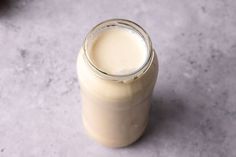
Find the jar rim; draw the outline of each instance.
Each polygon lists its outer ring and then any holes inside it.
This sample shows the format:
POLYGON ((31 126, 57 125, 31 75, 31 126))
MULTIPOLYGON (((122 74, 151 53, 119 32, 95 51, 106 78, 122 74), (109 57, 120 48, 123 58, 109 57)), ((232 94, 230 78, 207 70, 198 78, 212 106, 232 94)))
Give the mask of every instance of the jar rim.
POLYGON ((142 74, 144 74, 150 65, 152 61, 154 56, 154 52, 152 49, 152 43, 150 38, 146 31, 139 25, 129 20, 123 19, 109 19, 98 24, 91 29, 87 35, 84 41, 83 46, 84 54, 84 58, 89 65, 96 74, 101 78, 116 81, 128 81, 130 80, 139 78, 142 74), (109 28, 110 27, 118 27, 132 30, 133 31, 139 35, 144 41, 147 48, 147 57, 145 61, 142 66, 141 66, 137 69, 136 70, 131 72, 132 73, 118 75, 116 74, 110 74, 99 69, 91 60, 89 56, 89 52, 88 45, 93 35, 102 30, 109 28))

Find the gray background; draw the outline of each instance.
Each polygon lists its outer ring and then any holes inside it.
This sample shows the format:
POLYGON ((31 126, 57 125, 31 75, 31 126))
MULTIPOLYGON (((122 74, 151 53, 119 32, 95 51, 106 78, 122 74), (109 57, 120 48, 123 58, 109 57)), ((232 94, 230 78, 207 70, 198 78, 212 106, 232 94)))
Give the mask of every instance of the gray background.
POLYGON ((117 157, 208 157, 236 157, 236 43, 236 0, 230 0, 145 0, 114 1, 104 0, 17 0, 1 0, 0 5, 0 157, 82 157, 87 156, 106 157, 110 156, 117 157), (86 34, 93 26, 102 21, 111 18, 126 18, 136 22, 145 28, 150 35, 159 57, 160 65, 159 79, 154 91, 150 126, 141 140, 127 148, 119 149, 111 149, 98 145, 87 137, 82 127, 80 113, 81 108, 79 90, 76 73, 76 57, 86 34))

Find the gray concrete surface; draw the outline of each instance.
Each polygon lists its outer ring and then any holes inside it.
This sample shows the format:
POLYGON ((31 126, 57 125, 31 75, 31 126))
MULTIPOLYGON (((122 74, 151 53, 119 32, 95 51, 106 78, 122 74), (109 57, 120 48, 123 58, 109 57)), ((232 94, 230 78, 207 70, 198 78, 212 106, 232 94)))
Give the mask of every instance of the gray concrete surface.
POLYGON ((159 0, 121 0, 113 1, 107 0, 1 0, 0 5, 0 157, 95 157, 226 157, 236 157, 236 0, 167 0, 163 1, 159 0), (85 35, 95 24, 109 18, 124 18, 132 20, 140 24, 149 32, 160 61, 160 71, 158 81, 154 93, 150 125, 146 133, 141 140, 127 148, 119 149, 109 149, 97 144, 86 136, 81 123, 79 86, 77 81, 75 65, 77 55, 85 35))

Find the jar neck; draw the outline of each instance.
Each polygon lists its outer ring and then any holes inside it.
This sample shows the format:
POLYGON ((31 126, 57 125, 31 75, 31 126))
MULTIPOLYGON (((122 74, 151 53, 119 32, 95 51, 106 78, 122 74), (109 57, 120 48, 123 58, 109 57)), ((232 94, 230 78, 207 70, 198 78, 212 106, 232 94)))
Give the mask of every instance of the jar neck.
POLYGON ((112 19, 103 22, 95 26, 87 35, 84 42, 83 46, 84 54, 83 56, 85 61, 93 71, 95 73, 101 78, 104 79, 121 82, 128 82, 138 78, 142 76, 147 70, 150 66, 154 57, 154 52, 152 49, 152 44, 150 38, 143 28, 131 21, 126 20, 122 19, 112 19), (134 71, 130 73, 122 75, 123 74, 119 75, 110 74, 100 69, 95 65, 94 65, 89 56, 89 52, 91 49, 91 45, 93 41, 97 34, 102 33, 100 32, 105 31, 108 29, 115 28, 128 29, 136 33, 142 38, 145 43, 147 50, 147 55, 146 59, 144 63, 141 67, 134 71))

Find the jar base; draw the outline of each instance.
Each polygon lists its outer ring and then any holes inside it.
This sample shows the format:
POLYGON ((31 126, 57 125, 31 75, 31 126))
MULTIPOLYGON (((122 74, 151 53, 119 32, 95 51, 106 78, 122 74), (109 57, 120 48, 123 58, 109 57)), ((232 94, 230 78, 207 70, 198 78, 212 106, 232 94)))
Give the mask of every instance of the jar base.
POLYGON ((82 117, 83 125, 85 129, 87 134, 90 138, 94 140, 98 143, 104 146, 112 148, 118 148, 125 147, 132 144, 138 140, 143 134, 147 127, 148 121, 145 126, 138 136, 136 136, 136 138, 125 143, 119 143, 115 141, 112 141, 106 140, 100 136, 95 133, 88 124, 83 116, 82 117))

